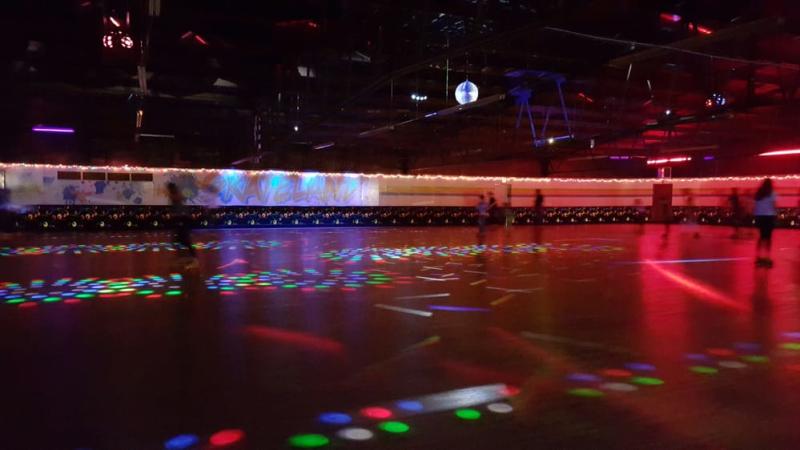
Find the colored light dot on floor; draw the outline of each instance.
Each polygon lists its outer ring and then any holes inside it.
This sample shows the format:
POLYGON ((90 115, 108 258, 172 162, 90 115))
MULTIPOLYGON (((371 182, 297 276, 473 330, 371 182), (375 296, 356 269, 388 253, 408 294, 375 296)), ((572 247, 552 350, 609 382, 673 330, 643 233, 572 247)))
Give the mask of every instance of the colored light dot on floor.
POLYGON ((46 297, 43 301, 48 303, 61 301, 61 299, 62 298, 53 296, 51 297, 46 297))
POLYGON ((574 373, 567 376, 566 379, 571 382, 582 383, 592 383, 600 381, 600 377, 596 375, 584 373, 574 373))
POLYGON ((395 403, 396 407, 405 411, 415 412, 419 412, 423 411, 424 407, 421 402, 409 400, 404 401, 399 401, 395 403))
POLYGON ((521 390, 520 388, 515 386, 510 385, 506 385, 502 388, 501 393, 504 395, 508 397, 512 397, 517 395, 520 394, 521 390))
POLYGON ((707 355, 703 354, 687 354, 687 359, 691 361, 706 361, 710 359, 707 355))
POLYGON ((76 295, 77 298, 86 299, 92 298, 95 296, 92 294, 83 293, 81 294, 76 295))
POLYGON ((790 343, 785 343, 781 344, 781 348, 788 350, 795 351, 800 351, 800 343, 794 342, 788 342, 790 343))
POLYGON ((605 396, 603 392, 595 389, 587 388, 576 388, 568 390, 568 394, 575 396, 587 398, 596 398, 605 396))
POLYGON ((346 425, 352 422, 352 418, 348 414, 333 412, 328 413, 324 413, 320 415, 319 420, 320 422, 331 425, 346 425))
POLYGON ((718 364, 720 367, 734 369, 739 369, 746 368, 747 364, 737 361, 720 361, 718 364))
POLYGON ((359 412, 365 417, 373 419, 384 419, 392 417, 393 413, 388 409, 380 407, 368 407, 363 409, 359 412))
POLYGON ((481 413, 474 409, 465 408, 463 409, 459 409, 455 411, 455 416, 463 420, 477 420, 481 418, 481 413))
POLYGON ((651 365, 652 364, 633 362, 635 363, 629 363, 625 364, 625 367, 633 371, 654 371, 656 370, 655 366, 651 365))
POLYGON ((605 383, 600 387, 606 390, 618 392, 632 392, 638 390, 638 387, 631 384, 618 382, 608 382, 610 383, 605 383))
POLYGON ((705 375, 712 375, 718 373, 718 369, 712 367, 704 366, 693 366, 689 368, 692 372, 705 375))
POLYGON ((164 443, 164 450, 186 450, 191 448, 199 443, 199 439, 197 436, 190 434, 183 434, 171 438, 164 443))
POLYGON ((297 448, 317 448, 325 446, 329 444, 330 440, 323 435, 319 434, 301 434, 290 437, 288 441, 290 446, 297 448))
POLYGON ((212 446, 220 447, 229 446, 235 444, 239 442, 243 439, 245 434, 242 430, 236 429, 227 429, 216 432, 208 439, 212 446))
POLYGON ((396 434, 400 434, 408 432, 410 428, 407 424, 397 421, 389 421, 387 422, 383 422, 378 425, 378 428, 388 433, 396 434))
POLYGON ((6 301, 7 304, 15 304, 24 303, 25 301, 25 300, 21 298, 17 298, 15 299, 11 299, 6 301))
POLYGON ((650 377, 634 377, 630 380, 633 383, 646 386, 656 386, 663 385, 664 381, 658 378, 650 377))
POLYGON ((487 406, 487 409, 491 412, 499 414, 507 414, 513 412, 513 408, 510 404, 506 403, 492 403, 487 406))
POLYGON ((632 372, 627 370, 619 369, 606 369, 601 371, 601 375, 608 377, 623 378, 627 378, 632 376, 632 372))
POLYGON ((741 357, 741 359, 747 362, 759 364, 769 363, 769 359, 767 356, 759 355, 746 355, 741 357))
POLYGON ((182 294, 182 291, 178 290, 172 290, 166 292, 165 295, 170 296, 177 296, 182 294))
POLYGON ((715 356, 722 356, 722 357, 735 355, 734 354, 736 353, 732 350, 723 348, 711 348, 707 349, 707 353, 708 353, 715 356))
POLYGON ((347 428, 340 430, 337 434, 338 437, 345 440, 356 441, 365 441, 370 439, 374 437, 374 433, 368 429, 362 428, 357 428, 347 428))
POLYGON ((141 290, 137 292, 137 295, 149 295, 154 293, 154 291, 152 290, 141 290))

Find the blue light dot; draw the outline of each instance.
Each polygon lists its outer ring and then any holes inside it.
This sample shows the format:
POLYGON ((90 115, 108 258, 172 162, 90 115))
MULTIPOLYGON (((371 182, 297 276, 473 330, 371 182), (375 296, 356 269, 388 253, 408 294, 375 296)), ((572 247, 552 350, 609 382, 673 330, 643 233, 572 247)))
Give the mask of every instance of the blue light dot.
POLYGON ((183 434, 171 438, 164 443, 164 450, 184 450, 189 449, 199 443, 199 439, 197 436, 190 434, 183 434))
POLYGON ((581 382, 592 383, 600 381, 600 377, 592 374, 582 373, 573 373, 566 377, 568 381, 575 382, 581 382))
POLYGON ((424 410, 424 407, 421 402, 409 400, 399 401, 396 404, 397 408, 407 411, 416 412, 420 412, 424 410))
POLYGON ((635 371, 645 371, 647 372, 656 370, 655 366, 645 363, 628 363, 624 365, 627 369, 635 371))
POLYGON ((332 412, 324 413, 319 416, 319 421, 326 424, 333 425, 346 425, 351 423, 353 419, 349 415, 342 413, 332 412))

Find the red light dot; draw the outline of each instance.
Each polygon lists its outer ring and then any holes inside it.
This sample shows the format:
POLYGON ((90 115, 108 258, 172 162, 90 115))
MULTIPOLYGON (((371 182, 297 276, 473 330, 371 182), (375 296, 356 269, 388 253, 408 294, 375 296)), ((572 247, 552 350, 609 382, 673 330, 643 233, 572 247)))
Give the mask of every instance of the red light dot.
POLYGON ((149 299, 157 299, 162 297, 162 295, 160 294, 150 294, 152 295, 148 295, 144 298, 149 299))
POLYGON ((506 396, 511 397, 518 395, 521 391, 522 390, 518 387, 509 385, 506 385, 502 390, 502 394, 506 396))
POLYGON ((69 299, 64 302, 66 304, 76 304, 80 303, 80 300, 78 299, 69 299))
POLYGON ((19 308, 29 308, 36 307, 37 305, 36 303, 28 302, 24 303, 19 304, 19 308))
POLYGON ((733 350, 721 348, 709 348, 706 352, 714 356, 724 356, 722 357, 732 356, 736 354, 733 350))
POLYGON ((239 442, 243 439, 245 434, 242 430, 236 429, 227 429, 219 431, 211 436, 209 440, 212 446, 220 447, 229 446, 239 442))
POLYGON ((393 416, 393 413, 388 409, 380 407, 368 407, 361 410, 360 412, 363 416, 374 419, 387 419, 393 416))
POLYGON ((626 378, 632 376, 632 372, 626 370, 618 369, 606 369, 601 372, 602 376, 613 377, 626 378))

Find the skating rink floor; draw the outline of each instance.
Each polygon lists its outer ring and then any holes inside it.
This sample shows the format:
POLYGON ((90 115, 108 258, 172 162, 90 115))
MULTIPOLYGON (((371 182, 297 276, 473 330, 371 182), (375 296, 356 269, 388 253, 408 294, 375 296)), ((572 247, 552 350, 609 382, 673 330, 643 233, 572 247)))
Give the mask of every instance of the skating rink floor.
POLYGON ((774 269, 754 266, 755 232, 734 240, 726 227, 673 227, 667 237, 657 224, 493 228, 481 239, 474 228, 352 228, 232 230, 194 232, 200 269, 183 270, 169 233, 19 234, 0 242, 0 412, 2 449, 273 449, 296 448, 377 449, 797 449, 800 445, 800 244, 798 231, 777 230, 773 245, 774 269))

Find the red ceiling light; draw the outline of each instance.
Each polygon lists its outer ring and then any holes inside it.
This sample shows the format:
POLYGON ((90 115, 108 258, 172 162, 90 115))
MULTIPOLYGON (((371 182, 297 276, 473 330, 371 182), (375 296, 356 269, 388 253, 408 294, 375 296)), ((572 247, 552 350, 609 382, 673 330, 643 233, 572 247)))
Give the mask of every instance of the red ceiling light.
POLYGON ((193 32, 192 31, 188 31, 183 34, 182 34, 180 38, 183 40, 187 39, 193 36, 193 32))
POLYGON ((651 159, 646 161, 647 165, 657 165, 673 163, 678 163, 691 161, 693 159, 690 157, 675 157, 671 158, 651 159))
POLYGON ((195 33, 194 38, 194 39, 199 43, 205 46, 209 46, 208 42, 199 35, 195 33))
POLYGON ((681 22, 682 18, 680 15, 666 12, 662 12, 660 15, 660 19, 663 21, 673 23, 677 23, 681 22))
POLYGON ((784 150, 781 150, 771 151, 763 153, 760 153, 759 156, 776 156, 795 155, 800 154, 800 149, 788 149, 784 150))
POLYGON ((577 93, 578 97, 585 101, 589 103, 594 103, 594 99, 586 95, 582 92, 577 93))
POLYGON ((697 27, 696 28, 698 33, 706 35, 710 35, 713 34, 713 30, 710 29, 701 25, 697 25, 697 27))
POLYGON ((121 23, 115 18, 113 16, 109 16, 109 21, 115 26, 119 28, 120 26, 121 28, 121 23))

